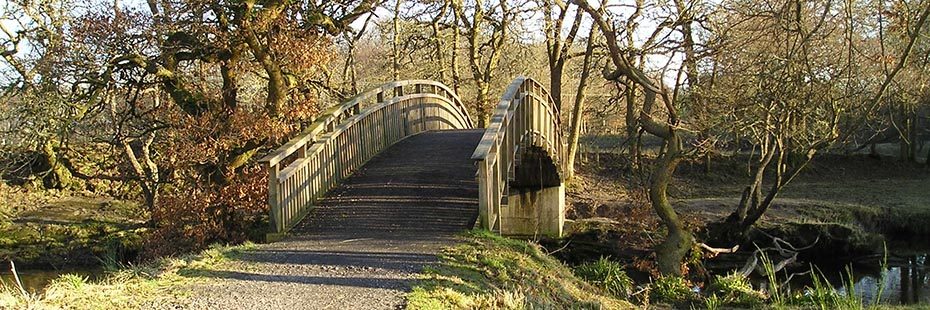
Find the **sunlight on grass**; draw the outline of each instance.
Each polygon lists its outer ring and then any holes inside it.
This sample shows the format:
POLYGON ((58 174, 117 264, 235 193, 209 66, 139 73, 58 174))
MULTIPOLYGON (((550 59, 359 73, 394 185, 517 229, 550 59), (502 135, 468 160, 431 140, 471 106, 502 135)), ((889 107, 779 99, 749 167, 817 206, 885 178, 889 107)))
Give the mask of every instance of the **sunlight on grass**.
POLYGON ((558 309, 573 308, 596 309, 620 309, 633 308, 632 304, 611 296, 606 292, 585 282, 574 275, 571 269, 546 254, 535 244, 507 238, 482 230, 465 233, 460 244, 445 249, 441 256, 441 263, 424 271, 423 277, 414 287, 408 298, 408 309, 558 309))
POLYGON ((182 306, 182 302, 190 293, 186 286, 207 280, 200 277, 193 277, 189 275, 220 268, 244 251, 254 249, 255 245, 250 243, 236 246, 224 246, 216 245, 198 254, 161 259, 153 263, 135 266, 126 266, 109 274, 100 281, 89 282, 86 277, 66 273, 50 283, 44 293, 23 295, 11 283, 0 283, 0 309, 146 309, 158 306, 164 306, 178 308, 182 306))

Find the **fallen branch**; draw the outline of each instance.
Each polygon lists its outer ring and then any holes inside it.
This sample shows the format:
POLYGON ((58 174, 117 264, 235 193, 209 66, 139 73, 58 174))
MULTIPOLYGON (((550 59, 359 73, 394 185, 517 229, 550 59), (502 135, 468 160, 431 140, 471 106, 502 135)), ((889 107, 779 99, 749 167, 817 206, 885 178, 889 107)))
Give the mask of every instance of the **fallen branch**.
POLYGON ((773 247, 763 248, 755 247, 757 248, 750 257, 745 264, 738 272, 744 276, 749 276, 753 271, 757 271, 761 274, 766 275, 766 270, 758 266, 758 255, 763 252, 768 251, 774 251, 784 258, 774 265, 771 272, 776 273, 782 270, 791 264, 797 262, 797 258, 800 251, 806 250, 812 248, 819 240, 819 236, 809 245, 802 247, 797 247, 782 239, 768 234, 764 232, 760 231, 763 234, 773 239, 773 247))
POLYGON ((735 253, 739 248, 739 244, 731 248, 714 248, 704 243, 699 243, 698 246, 702 249, 711 254, 710 258, 711 257, 715 257, 721 254, 735 253))

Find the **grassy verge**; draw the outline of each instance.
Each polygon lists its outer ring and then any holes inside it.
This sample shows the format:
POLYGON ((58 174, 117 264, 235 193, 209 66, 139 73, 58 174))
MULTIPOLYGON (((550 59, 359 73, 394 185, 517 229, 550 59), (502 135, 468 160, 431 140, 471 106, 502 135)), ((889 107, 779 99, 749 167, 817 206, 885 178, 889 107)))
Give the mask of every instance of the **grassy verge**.
POLYGON ((608 295, 601 289, 593 286, 576 277, 570 269, 552 257, 544 253, 539 246, 527 242, 505 238, 486 231, 472 231, 462 236, 462 242, 445 250, 438 265, 425 271, 423 277, 408 296, 408 308, 413 309, 561 309, 576 308, 597 309, 617 309, 634 308, 632 304, 608 295))
POLYGON ((178 308, 182 306, 184 298, 190 293, 185 287, 198 281, 206 281, 201 277, 191 276, 200 273, 218 269, 242 252, 253 248, 252 243, 238 246, 214 246, 198 254, 172 258, 165 258, 152 263, 138 266, 130 266, 113 272, 100 281, 92 282, 83 277, 75 275, 64 275, 53 281, 42 294, 22 294, 13 283, 0 283, 0 309, 131 309, 178 308))

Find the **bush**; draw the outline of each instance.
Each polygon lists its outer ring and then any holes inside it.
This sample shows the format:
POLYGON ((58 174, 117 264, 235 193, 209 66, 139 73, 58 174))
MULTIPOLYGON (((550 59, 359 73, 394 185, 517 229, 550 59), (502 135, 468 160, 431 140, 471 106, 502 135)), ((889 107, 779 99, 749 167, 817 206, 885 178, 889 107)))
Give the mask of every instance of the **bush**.
POLYGON ((229 184, 195 184, 191 182, 189 187, 184 190, 168 188, 152 215, 152 219, 159 225, 146 237, 142 255, 143 260, 201 250, 213 243, 232 244, 258 240, 267 227, 267 189, 266 172, 257 165, 242 168, 235 181, 229 184))
POLYGON ((762 304, 764 300, 764 296, 762 292, 753 289, 747 278, 739 274, 730 274, 726 276, 716 276, 715 281, 707 287, 706 292, 708 295, 717 297, 721 305, 739 307, 754 307, 762 304))
POLYGON ((611 295, 621 298, 628 298, 632 293, 633 282, 626 274, 623 267, 620 263, 612 261, 604 257, 602 257, 596 261, 587 263, 580 265, 574 269, 574 274, 595 286, 602 288, 611 295))

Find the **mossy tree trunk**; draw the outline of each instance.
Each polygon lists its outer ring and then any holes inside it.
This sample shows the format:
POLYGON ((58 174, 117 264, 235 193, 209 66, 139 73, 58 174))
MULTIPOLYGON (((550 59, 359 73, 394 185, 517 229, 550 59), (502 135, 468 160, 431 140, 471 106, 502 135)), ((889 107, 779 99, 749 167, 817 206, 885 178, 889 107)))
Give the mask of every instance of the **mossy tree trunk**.
POLYGON ((651 173, 649 190, 650 204, 663 223, 667 231, 666 239, 655 248, 659 270, 664 275, 682 275, 682 262, 694 243, 694 237, 678 216, 668 199, 667 190, 675 170, 682 157, 682 148, 679 130, 679 115, 674 103, 668 96, 668 91, 646 76, 644 72, 632 64, 628 55, 621 49, 617 39, 617 33, 605 17, 605 6, 603 2, 597 11, 584 0, 575 2, 592 17, 595 23, 607 40, 608 55, 615 68, 614 70, 605 70, 604 78, 613 81, 624 79, 632 82, 628 86, 642 89, 644 96, 637 121, 642 130, 662 139, 664 151, 658 157, 651 173), (667 119, 660 121, 653 116, 655 105, 660 97, 667 119))
POLYGON ((49 139, 44 142, 42 149, 43 160, 45 160, 49 169, 43 177, 43 186, 46 188, 51 188, 62 189, 70 187, 72 184, 72 175, 63 161, 64 160, 56 150, 58 142, 53 139, 49 139))

